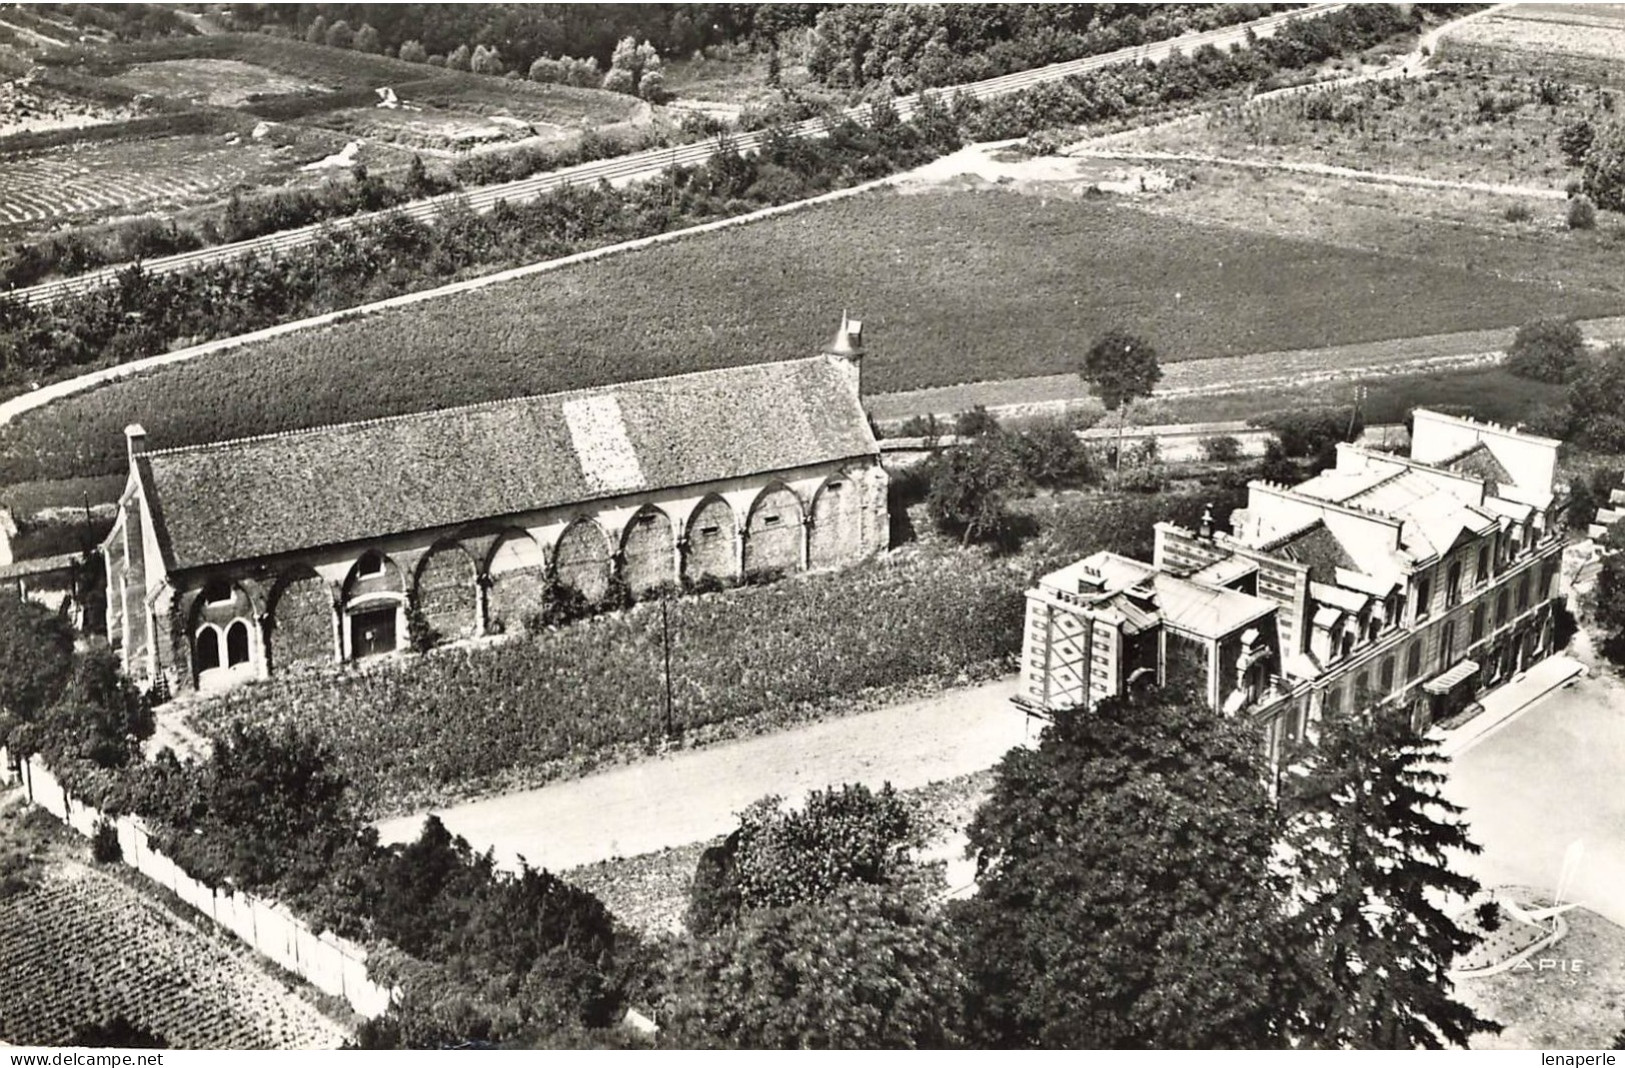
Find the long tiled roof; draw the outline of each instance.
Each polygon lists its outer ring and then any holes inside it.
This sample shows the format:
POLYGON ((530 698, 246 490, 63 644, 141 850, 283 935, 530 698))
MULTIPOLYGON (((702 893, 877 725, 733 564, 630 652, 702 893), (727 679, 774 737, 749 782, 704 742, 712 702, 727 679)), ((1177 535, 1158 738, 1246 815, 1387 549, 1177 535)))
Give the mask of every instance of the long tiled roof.
POLYGON ((673 488, 875 454, 878 449, 848 375, 831 357, 753 365, 191 447, 149 451, 136 464, 171 568, 204 566, 465 523, 631 493, 673 488))

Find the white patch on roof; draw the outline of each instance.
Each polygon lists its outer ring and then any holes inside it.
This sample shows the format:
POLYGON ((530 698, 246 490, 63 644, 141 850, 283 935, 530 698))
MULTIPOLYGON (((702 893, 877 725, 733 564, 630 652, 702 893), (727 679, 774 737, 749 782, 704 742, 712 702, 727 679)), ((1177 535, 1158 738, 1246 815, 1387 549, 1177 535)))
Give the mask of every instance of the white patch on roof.
POLYGON ((646 480, 633 445, 628 435, 617 397, 601 394, 569 399, 562 403, 561 409, 583 477, 592 490, 602 493, 630 491, 645 488, 646 480))

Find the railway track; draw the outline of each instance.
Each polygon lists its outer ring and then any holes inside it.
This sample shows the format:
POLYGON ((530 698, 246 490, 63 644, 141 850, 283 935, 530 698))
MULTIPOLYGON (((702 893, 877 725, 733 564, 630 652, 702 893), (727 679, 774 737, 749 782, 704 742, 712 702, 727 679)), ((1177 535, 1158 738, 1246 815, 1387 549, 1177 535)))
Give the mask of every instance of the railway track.
MULTIPOLYGON (((506 183, 450 193, 384 211, 351 216, 242 241, 144 261, 140 266, 154 276, 197 269, 248 255, 283 252, 314 243, 331 232, 366 225, 382 216, 400 214, 418 221, 431 221, 450 206, 463 205, 477 212, 489 212, 500 202, 522 202, 566 186, 648 179, 674 166, 689 166, 705 162, 725 146, 745 154, 760 149, 770 131, 755 131, 581 164, 506 183)), ((1222 49, 1245 41, 1249 33, 1265 38, 1292 20, 1325 15, 1349 5, 1342 3, 1318 3, 1243 24, 1174 38, 935 91, 940 100, 963 92, 976 99, 991 98, 1122 63, 1160 62, 1175 50, 1186 52, 1208 45, 1222 49)), ((8 291, 5 296, 28 306, 44 305, 107 285, 132 265, 122 263, 77 276, 8 291)), ((803 138, 825 135, 830 120, 820 117, 792 125, 788 131, 803 138)), ((900 118, 909 118, 920 108, 921 94, 912 94, 892 102, 900 118)), ((868 104, 849 109, 843 115, 863 120, 872 112, 868 104)))

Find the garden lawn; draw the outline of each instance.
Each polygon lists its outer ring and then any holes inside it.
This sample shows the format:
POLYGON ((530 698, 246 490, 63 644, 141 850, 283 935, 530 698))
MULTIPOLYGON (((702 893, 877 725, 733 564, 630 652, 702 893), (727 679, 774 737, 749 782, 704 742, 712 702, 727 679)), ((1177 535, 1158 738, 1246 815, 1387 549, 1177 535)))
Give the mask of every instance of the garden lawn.
POLYGON ((124 460, 123 426, 140 421, 157 448, 809 354, 826 338, 841 308, 869 322, 865 390, 874 393, 1071 371, 1094 338, 1112 326, 1141 332, 1171 361, 1517 325, 1539 314, 1602 315, 1621 310, 1621 296, 1495 278, 1470 268, 1180 221, 1109 201, 963 192, 861 197, 765 222, 434 301, 181 364, 92 391, 20 418, 0 443, 0 482, 116 472, 124 460))
MULTIPOLYGON (((330 668, 257 685, 201 707, 193 716, 194 727, 213 732, 240 718, 260 723, 296 723, 328 741, 368 815, 392 814, 478 793, 504 790, 591 768, 619 746, 653 744, 661 734, 664 708, 660 609, 651 605, 483 648, 455 647, 413 659, 334 674, 330 668)), ((1025 578, 974 553, 943 553, 921 547, 838 573, 810 575, 764 587, 676 600, 671 611, 674 723, 691 744, 717 735, 720 724, 746 719, 758 730, 784 726, 876 689, 991 677, 1005 671, 1020 642, 1025 578)))

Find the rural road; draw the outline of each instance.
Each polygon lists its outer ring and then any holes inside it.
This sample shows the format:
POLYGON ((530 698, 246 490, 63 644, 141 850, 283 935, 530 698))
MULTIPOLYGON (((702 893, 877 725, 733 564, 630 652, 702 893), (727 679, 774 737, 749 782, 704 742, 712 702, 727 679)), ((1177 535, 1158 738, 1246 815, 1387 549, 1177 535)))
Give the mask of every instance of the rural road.
MULTIPOLYGON (((190 270, 256 252, 285 251, 322 240, 331 227, 352 227, 383 215, 400 213, 420 221, 435 218, 446 204, 464 204, 476 211, 490 211, 499 201, 523 201, 564 186, 637 180, 652 177, 675 165, 691 166, 705 161, 720 149, 718 139, 650 150, 574 166, 512 182, 457 192, 392 209, 145 261, 142 266, 150 275, 190 270)), ((998 96, 1112 65, 1144 61, 1161 62, 1173 51, 1190 52, 1205 45, 1223 49, 1244 42, 1248 33, 1266 38, 1291 20, 1328 14, 1348 5, 1341 3, 1318 3, 1237 25, 1138 46, 940 90, 939 96, 962 93, 978 99, 998 96)), ((120 264, 74 277, 11 290, 6 296, 27 305, 44 304, 107 284, 130 265, 120 264)), ((734 150, 748 153, 759 148, 771 131, 732 134, 728 140, 734 150)), ((824 118, 813 118, 788 129, 797 136, 821 136, 827 128, 824 118)), ((893 104, 900 117, 908 118, 919 105, 920 95, 899 96, 893 104)), ((860 119, 868 114, 867 104, 845 112, 860 119)))
MULTIPOLYGON (((851 782, 910 789, 989 768, 1008 750, 1029 740, 1029 720, 1009 703, 1017 685, 1014 677, 870 712, 698 750, 678 752, 584 778, 433 811, 453 833, 464 836, 476 850, 494 849, 499 866, 512 870, 521 856, 531 865, 557 871, 619 856, 633 856, 714 838, 736 826, 735 814, 764 795, 777 794, 797 803, 809 790, 851 782)), ((415 839, 426 813, 379 823, 380 836, 386 843, 415 839)))

